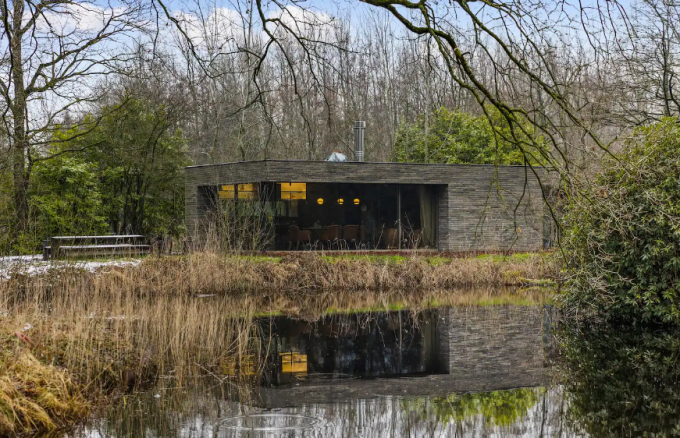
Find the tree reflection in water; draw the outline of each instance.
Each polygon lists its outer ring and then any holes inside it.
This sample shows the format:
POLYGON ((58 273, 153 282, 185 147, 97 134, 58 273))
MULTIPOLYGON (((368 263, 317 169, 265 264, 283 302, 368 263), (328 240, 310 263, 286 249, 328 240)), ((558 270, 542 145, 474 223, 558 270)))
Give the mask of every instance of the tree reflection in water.
POLYGON ((230 388, 215 384, 215 379, 199 379, 186 389, 175 389, 162 392, 158 399, 150 392, 131 399, 123 406, 109 412, 108 416, 71 435, 72 438, 127 437, 145 436, 202 438, 215 437, 308 437, 313 438, 352 437, 382 438, 403 437, 476 437, 480 436, 511 437, 574 437, 564 422, 565 407, 560 389, 527 388, 481 393, 455 394, 448 397, 422 397, 416 398, 386 397, 351 400, 335 403, 308 404, 273 410, 267 410, 243 405, 231 399, 230 388), (266 422, 260 421, 263 413, 270 416, 266 422))
POLYGON ((310 324, 303 321, 272 321, 272 332, 277 332, 278 355, 293 351, 308 358, 305 378, 271 386, 256 385, 245 388, 209 376, 177 386, 171 379, 152 391, 130 396, 125 402, 69 436, 81 438, 158 436, 195 438, 280 436, 311 437, 502 437, 569 437, 680 436, 680 389, 679 385, 680 329, 571 325, 563 323, 557 332, 559 355, 553 374, 558 380, 551 384, 544 371, 553 356, 545 309, 494 306, 487 308, 444 309, 412 314, 393 312, 359 316, 339 315, 310 324), (325 372, 352 372, 356 379, 312 379, 316 369, 325 372), (394 367, 393 361, 411 365, 394 367), (327 368, 334 363, 341 368, 327 368))
POLYGON ((539 396, 546 392, 543 388, 521 388, 509 390, 480 393, 454 394, 446 398, 434 398, 433 403, 437 419, 444 422, 452 420, 457 422, 480 415, 490 426, 509 426, 525 416, 538 400, 539 396))
POLYGON ((237 386, 235 375, 218 380, 213 376, 197 379, 179 387, 169 380, 152 391, 130 397, 123 406, 114 409, 71 436, 80 438, 156 436, 193 438, 279 436, 314 437, 468 437, 485 436, 508 437, 575 437, 565 423, 566 407, 561 387, 548 387, 546 368, 554 344, 550 340, 550 309, 530 306, 489 306, 431 309, 419 312, 401 311, 332 315, 313 322, 276 317, 263 322, 269 337, 266 362, 270 378, 246 388, 237 386))
POLYGON ((680 375, 680 329, 611 326, 607 325, 589 326, 579 326, 563 324, 557 333, 561 351, 560 370, 569 406, 569 420, 574 426, 594 437, 627 436, 680 436, 680 389, 678 382, 680 375))

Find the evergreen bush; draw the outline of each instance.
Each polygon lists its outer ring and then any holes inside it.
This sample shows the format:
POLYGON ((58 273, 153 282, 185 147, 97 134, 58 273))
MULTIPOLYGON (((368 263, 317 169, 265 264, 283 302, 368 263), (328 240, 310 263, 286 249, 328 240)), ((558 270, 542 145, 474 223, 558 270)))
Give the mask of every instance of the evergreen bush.
POLYGON ((568 278, 567 286, 560 297, 565 310, 572 314, 595 316, 610 320, 633 320, 643 322, 680 323, 680 127, 675 119, 667 119, 652 126, 639 128, 629 140, 623 153, 605 160, 603 168, 584 195, 576 197, 569 206, 563 222, 564 228, 562 247, 568 278))

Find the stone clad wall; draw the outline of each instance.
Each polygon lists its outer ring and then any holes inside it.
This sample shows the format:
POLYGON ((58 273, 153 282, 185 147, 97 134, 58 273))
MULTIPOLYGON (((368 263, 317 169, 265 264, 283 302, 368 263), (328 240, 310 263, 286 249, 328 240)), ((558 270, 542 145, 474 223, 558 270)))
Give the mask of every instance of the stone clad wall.
POLYGON ((539 250, 542 244, 543 199, 539 184, 532 172, 522 166, 465 165, 392 163, 302 161, 281 161, 271 160, 188 167, 186 171, 185 196, 185 221, 189 235, 193 235, 208 202, 207 196, 199 187, 226 184, 262 182, 355 183, 395 184, 423 184, 436 185, 439 203, 438 249, 445 251, 488 250, 539 250))
POLYGON ((472 306, 434 309, 430 310, 436 319, 435 337, 436 368, 426 375, 413 374, 375 379, 329 379, 322 384, 317 380, 312 380, 305 384, 303 379, 299 384, 260 388, 259 394, 264 406, 271 408, 280 408, 299 404, 345 402, 360 399, 372 399, 383 396, 410 397, 447 397, 455 393, 501 391, 510 389, 543 386, 549 383, 549 363, 554 353, 552 308, 548 306, 527 306, 505 305, 501 306, 472 306))
POLYGON ((501 250, 509 248, 517 250, 539 250, 542 244, 543 214, 544 203, 540 186, 533 174, 525 174, 524 167, 508 166, 499 166, 496 173, 478 171, 479 167, 473 166, 464 178, 457 178, 448 185, 449 208, 448 213, 448 230, 450 238, 446 250, 456 251, 479 250, 501 250))
POLYGON ((545 374, 545 361, 552 348, 551 323, 551 308, 542 306, 472 306, 446 309, 439 317, 437 329, 438 346, 443 357, 449 359, 443 361, 445 366, 443 371, 458 379, 468 382, 470 387, 477 387, 483 383, 499 389, 539 385, 545 374))

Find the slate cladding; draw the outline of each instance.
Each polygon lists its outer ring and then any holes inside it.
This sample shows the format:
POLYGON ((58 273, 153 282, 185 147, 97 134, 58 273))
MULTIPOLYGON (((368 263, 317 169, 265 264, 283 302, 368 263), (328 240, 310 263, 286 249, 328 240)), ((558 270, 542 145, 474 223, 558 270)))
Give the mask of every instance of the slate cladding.
POLYGON ((205 187, 228 184, 268 182, 403 184, 424 184, 437 186, 439 216, 438 220, 437 247, 442 251, 538 250, 542 247, 544 211, 544 204, 541 187, 532 169, 520 166, 353 162, 302 161, 292 160, 263 160, 187 167, 185 182, 185 221, 189 235, 194 235, 209 206, 210 200, 205 187))

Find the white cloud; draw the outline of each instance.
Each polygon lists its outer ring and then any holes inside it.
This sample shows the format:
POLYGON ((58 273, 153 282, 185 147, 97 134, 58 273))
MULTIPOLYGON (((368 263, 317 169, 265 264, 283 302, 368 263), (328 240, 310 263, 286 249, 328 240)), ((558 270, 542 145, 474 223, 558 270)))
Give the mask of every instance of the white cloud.
POLYGON ((58 6, 53 10, 46 12, 36 23, 37 30, 41 32, 50 32, 59 35, 65 35, 74 31, 87 32, 95 32, 103 28, 112 17, 115 22, 134 18, 129 15, 131 10, 123 8, 104 8, 88 3, 68 3, 63 5, 58 6))
MULTIPOLYGON (((252 24, 236 10, 225 8, 215 8, 206 17, 201 17, 196 14, 178 11, 173 14, 185 35, 189 38, 194 46, 202 49, 215 48, 228 42, 242 46, 248 35, 255 44, 267 41, 268 37, 262 28, 262 23, 256 13, 252 24)), ((297 6, 290 6, 283 9, 270 10, 265 14, 268 19, 278 18, 288 28, 297 35, 325 42, 335 42, 339 24, 333 17, 326 13, 302 8, 297 6)), ((278 37, 286 38, 288 32, 277 23, 269 22, 267 26, 268 30, 278 37)), ((175 35, 180 37, 184 35, 175 35)))
POLYGON ((226 8, 215 8, 208 16, 203 18, 191 13, 180 12, 176 12, 172 15, 179 23, 179 25, 188 38, 190 38, 194 45, 199 47, 231 39, 237 39, 241 37, 245 29, 241 15, 237 11, 226 8))
MULTIPOLYGON (((329 43, 333 43, 337 42, 337 34, 340 24, 336 19, 327 13, 316 10, 307 9, 296 6, 289 6, 284 9, 280 9, 272 11, 268 14, 268 18, 279 18, 284 25, 294 33, 299 36, 304 36, 308 38, 329 43)), ((277 29, 277 34, 286 33, 285 29, 277 29)))
MULTIPOLYGON (((203 49, 209 49, 220 48, 230 41, 231 43, 244 41, 249 30, 244 20, 240 13, 232 9, 224 8, 216 8, 207 17, 200 17, 195 14, 183 12, 177 12, 173 13, 173 17, 178 21, 180 27, 185 34, 179 37, 188 37, 194 46, 203 49)), ((261 34, 261 27, 256 23, 254 28, 249 31, 258 36, 261 34)))

